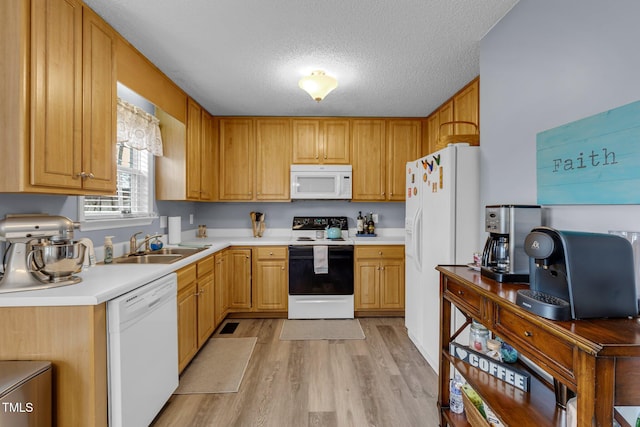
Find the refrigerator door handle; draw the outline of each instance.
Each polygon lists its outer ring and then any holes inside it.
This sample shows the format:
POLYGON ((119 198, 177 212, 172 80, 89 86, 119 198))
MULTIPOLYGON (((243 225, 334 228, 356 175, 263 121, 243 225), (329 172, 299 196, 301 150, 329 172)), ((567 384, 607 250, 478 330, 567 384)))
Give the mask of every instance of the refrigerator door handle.
POLYGON ((413 233, 412 240, 413 246, 412 251, 414 255, 413 258, 416 270, 421 273, 422 261, 422 242, 423 238, 422 233, 422 210, 420 207, 416 212, 413 221, 413 233))

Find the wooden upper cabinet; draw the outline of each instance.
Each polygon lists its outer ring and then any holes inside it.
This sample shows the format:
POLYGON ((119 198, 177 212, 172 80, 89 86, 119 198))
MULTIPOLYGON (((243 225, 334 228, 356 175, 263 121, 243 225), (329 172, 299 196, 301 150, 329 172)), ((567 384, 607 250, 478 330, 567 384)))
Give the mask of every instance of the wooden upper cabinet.
POLYGON ((116 189, 116 122, 117 118, 116 105, 117 94, 116 83, 116 32, 90 9, 85 7, 83 11, 83 92, 84 99, 83 120, 83 167, 87 173, 91 173, 91 178, 83 180, 83 188, 85 189, 115 193, 116 189))
POLYGON ((428 141, 425 145, 428 147, 429 152, 421 154, 425 155, 438 150, 445 148, 447 140, 442 141, 440 137, 452 135, 466 135, 478 133, 479 129, 472 125, 468 124, 452 124, 440 126, 445 122, 458 121, 466 121, 474 123, 479 127, 479 77, 478 76, 443 104, 427 118, 427 123, 428 129, 426 133, 428 141))
POLYGON ((389 159, 387 173, 387 200, 392 201, 405 201, 405 196, 406 177, 405 170, 406 163, 419 157, 421 146, 421 120, 392 119, 387 122, 387 158, 389 159))
POLYGON ((0 179, 0 191, 66 194, 114 194, 116 187, 115 160, 116 100, 115 31, 78 0, 35 0, 29 1, 0 1, 0 49, 3 53, 0 63, 0 73, 3 77, 3 96, 0 102, 0 121, 4 136, 0 144, 3 173, 0 179))
POLYGON ((304 164, 320 162, 321 157, 320 134, 320 125, 318 120, 292 119, 293 145, 293 163, 300 163, 304 164))
POLYGON ((321 121, 322 143, 322 156, 321 163, 330 164, 350 164, 350 124, 348 120, 337 120, 329 119, 321 121))
POLYGON ((387 170, 385 131, 385 120, 378 120, 356 119, 351 122, 351 144, 353 172, 353 178, 352 200, 357 201, 384 201, 386 197, 386 168, 387 170))
POLYGON ((266 118, 255 120, 256 182, 256 200, 288 200, 290 196, 290 181, 291 147, 291 131, 290 120, 285 118, 266 118))
MULTIPOLYGON (((454 113, 454 121, 467 121, 479 125, 479 79, 476 78, 453 97, 454 113)), ((455 134, 473 134, 477 133, 478 129, 472 125, 464 124, 455 124, 455 134)))
POLYGON ((201 185, 201 150, 202 126, 202 108, 193 100, 189 98, 187 104, 187 123, 186 154, 187 198, 197 200, 201 199, 200 183, 201 185))
POLYGON ((350 164, 350 133, 349 120, 331 119, 292 119, 293 145, 293 164, 350 164))
POLYGON ((219 136, 219 177, 220 183, 219 196, 220 200, 251 200, 255 197, 253 190, 255 163, 253 119, 223 118, 218 120, 219 136))
POLYGON ((200 199, 210 201, 216 200, 218 193, 217 179, 218 165, 217 134, 213 117, 206 111, 202 109, 202 115, 201 146, 200 150, 201 154, 200 163, 200 199))

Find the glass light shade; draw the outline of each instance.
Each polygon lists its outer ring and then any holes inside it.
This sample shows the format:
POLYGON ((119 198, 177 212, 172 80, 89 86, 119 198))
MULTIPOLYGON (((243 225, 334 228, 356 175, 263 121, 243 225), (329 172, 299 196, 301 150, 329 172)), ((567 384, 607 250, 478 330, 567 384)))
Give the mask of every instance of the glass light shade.
POLYGON ((324 71, 317 70, 312 72, 310 76, 306 76, 300 79, 299 83, 299 87, 307 92, 315 101, 320 102, 328 94, 337 87, 337 80, 330 76, 326 75, 324 71))

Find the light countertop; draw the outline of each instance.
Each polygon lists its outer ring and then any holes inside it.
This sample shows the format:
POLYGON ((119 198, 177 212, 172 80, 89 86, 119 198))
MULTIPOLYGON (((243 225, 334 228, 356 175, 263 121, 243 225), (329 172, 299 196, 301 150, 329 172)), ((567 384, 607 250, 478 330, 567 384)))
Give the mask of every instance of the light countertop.
MULTIPOLYGON (((82 282, 73 285, 41 290, 30 290, 0 294, 0 307, 41 306, 64 306, 97 305, 117 297, 214 253, 231 246, 270 246, 289 245, 291 241, 289 233, 284 233, 273 230, 261 238, 254 238, 249 230, 222 230, 218 232, 210 230, 209 237, 204 239, 195 238, 194 231, 182 232, 181 246, 209 246, 204 250, 169 264, 98 264, 77 274, 82 278, 82 282), (226 232, 231 235, 222 235, 226 232)), ((355 245, 404 245, 404 235, 395 231, 374 237, 352 237, 355 245)), ((96 254, 99 260, 103 258, 101 248, 96 248, 96 254)), ((115 252, 115 256, 122 255, 115 252)))

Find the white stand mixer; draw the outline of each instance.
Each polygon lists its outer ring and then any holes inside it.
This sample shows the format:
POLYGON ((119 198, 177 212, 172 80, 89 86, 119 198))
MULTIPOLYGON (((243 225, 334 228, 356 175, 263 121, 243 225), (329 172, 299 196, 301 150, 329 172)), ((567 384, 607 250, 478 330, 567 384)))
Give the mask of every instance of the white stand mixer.
POLYGON ((6 260, 3 277, 0 281, 0 293, 49 288, 79 283, 82 279, 73 275, 82 269, 86 245, 81 242, 73 241, 73 230, 80 225, 63 216, 52 216, 41 214, 32 215, 7 215, 0 223, 0 240, 5 241, 9 244, 5 254, 6 260))

